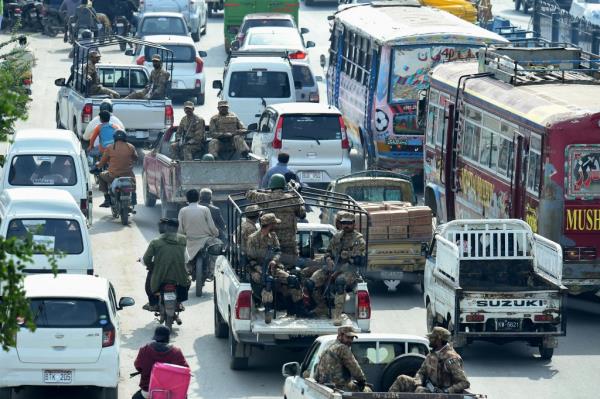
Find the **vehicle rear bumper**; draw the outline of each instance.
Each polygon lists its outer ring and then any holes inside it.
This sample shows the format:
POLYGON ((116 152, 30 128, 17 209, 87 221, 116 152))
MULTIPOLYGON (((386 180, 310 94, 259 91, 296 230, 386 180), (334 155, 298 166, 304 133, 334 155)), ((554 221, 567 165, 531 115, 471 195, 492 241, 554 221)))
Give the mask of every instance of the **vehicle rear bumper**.
POLYGON ((140 145, 151 142, 155 142, 160 132, 157 130, 146 131, 142 130, 135 131, 127 131, 127 141, 134 145, 140 145))
POLYGON ((591 262, 573 262, 565 261, 563 265, 563 275, 562 284, 569 288, 569 293, 576 294, 600 289, 600 261, 596 260, 591 262))
POLYGON ((351 173, 351 164, 350 159, 345 157, 342 163, 330 165, 321 165, 317 164, 313 165, 307 164, 300 164, 302 165, 292 164, 288 165, 289 169, 294 170, 303 183, 311 184, 312 183, 328 183, 341 177, 351 173), (321 172, 321 179, 310 179, 303 176, 303 172, 321 172))
POLYGON ((400 268, 390 268, 390 270, 366 270, 360 273, 365 279, 370 280, 376 281, 391 280, 397 280, 406 283, 420 283, 423 279, 423 271, 404 271, 400 268))

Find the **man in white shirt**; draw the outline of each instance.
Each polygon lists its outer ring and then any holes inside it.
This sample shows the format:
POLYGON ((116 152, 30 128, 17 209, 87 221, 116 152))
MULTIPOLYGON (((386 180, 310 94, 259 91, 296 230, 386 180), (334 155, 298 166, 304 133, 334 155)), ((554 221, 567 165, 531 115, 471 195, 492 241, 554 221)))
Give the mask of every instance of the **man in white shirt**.
MULTIPOLYGON (((124 124, 113 114, 113 110, 112 101, 109 99, 104 99, 101 103, 99 108, 99 112, 103 111, 107 111, 111 114, 109 122, 110 124, 115 125, 121 130, 125 130, 124 124)), ((91 138, 94 131, 95 127, 101 124, 99 115, 97 115, 87 125, 82 138, 85 141, 89 141, 91 138)))

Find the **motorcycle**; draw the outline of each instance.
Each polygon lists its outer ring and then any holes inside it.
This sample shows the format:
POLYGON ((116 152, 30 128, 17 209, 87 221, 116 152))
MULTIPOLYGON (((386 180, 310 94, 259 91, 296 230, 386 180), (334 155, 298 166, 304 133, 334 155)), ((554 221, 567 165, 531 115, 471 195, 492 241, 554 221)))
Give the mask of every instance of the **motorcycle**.
POLYGON ((43 33, 47 36, 51 37, 55 37, 60 31, 66 30, 67 23, 66 23, 64 14, 52 9, 47 9, 45 14, 42 19, 43 29, 43 33))
POLYGON ((177 287, 175 283, 166 283, 161 286, 159 305, 159 311, 156 315, 158 318, 159 323, 164 324, 167 328, 172 329, 173 322, 178 323, 176 324, 181 326, 182 322, 179 316, 180 311, 179 309, 179 305, 177 301, 177 295, 176 291, 177 287))
POLYGON ((22 9, 20 4, 16 2, 10 2, 5 5, 6 15, 5 21, 5 25, 8 30, 12 31, 16 26, 21 27, 22 23, 22 9))
MULTIPOLYGON (((113 34, 121 36, 128 36, 131 27, 129 21, 123 16, 116 16, 112 24, 113 34)), ((121 51, 125 51, 128 44, 124 41, 120 41, 119 46, 121 51)))
POLYGON ((213 238, 206 242, 205 246, 195 256, 191 263, 192 266, 190 272, 192 279, 196 283, 195 294, 197 297, 201 297, 203 293, 203 287, 206 281, 212 279, 214 276, 214 257, 218 256, 223 254, 223 242, 217 238, 213 238))
POLYGON ((22 12, 22 26, 23 28, 35 31, 43 31, 44 29, 42 20, 46 12, 43 3, 38 1, 27 1, 21 6, 22 12))
POLYGON ((111 211, 114 218, 120 217, 122 225, 128 225, 129 214, 135 214, 134 208, 135 184, 135 179, 131 177, 117 177, 112 183, 109 190, 109 195, 111 199, 111 211))

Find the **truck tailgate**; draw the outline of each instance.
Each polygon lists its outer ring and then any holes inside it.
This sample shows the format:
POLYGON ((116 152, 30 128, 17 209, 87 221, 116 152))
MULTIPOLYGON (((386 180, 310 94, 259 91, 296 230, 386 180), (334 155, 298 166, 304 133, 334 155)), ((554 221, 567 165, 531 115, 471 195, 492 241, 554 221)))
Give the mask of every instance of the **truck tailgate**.
MULTIPOLYGON (((297 319, 294 317, 284 317, 275 319, 269 324, 265 324, 263 314, 258 314, 251 324, 251 329, 253 333, 258 334, 281 335, 288 335, 293 337, 298 336, 317 336, 331 334, 337 334, 338 327, 333 325, 332 319, 297 319)), ((359 333, 360 329, 355 320, 352 320, 352 328, 359 333)))
MULTIPOLYGON (((165 112, 166 102, 163 100, 154 100, 150 101, 144 100, 135 100, 113 99, 113 113, 122 121, 125 126, 127 131, 134 131, 163 130, 166 128, 165 123, 165 112)), ((95 112, 99 106, 94 100, 95 112)))
POLYGON ((462 313, 484 312, 487 313, 513 313, 517 312, 534 313, 538 313, 550 310, 554 310, 559 311, 561 304, 561 293, 558 291, 545 290, 543 291, 521 291, 512 293, 510 292, 487 292, 467 291, 463 292, 459 307, 462 313))
POLYGON ((368 255, 368 271, 402 271, 407 272, 424 271, 425 259, 421 254, 421 241, 408 239, 402 240, 390 240, 385 241, 373 240, 369 240, 368 255))

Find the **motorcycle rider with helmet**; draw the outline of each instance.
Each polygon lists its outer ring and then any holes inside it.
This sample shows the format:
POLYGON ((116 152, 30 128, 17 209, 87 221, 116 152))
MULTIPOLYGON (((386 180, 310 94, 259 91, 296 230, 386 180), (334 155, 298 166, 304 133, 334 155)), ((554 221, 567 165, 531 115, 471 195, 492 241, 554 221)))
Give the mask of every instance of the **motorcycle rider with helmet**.
MULTIPOLYGON (((133 166, 138 158, 137 152, 134 146, 127 142, 127 138, 126 133, 122 130, 117 130, 114 134, 114 143, 107 146, 100 161, 96 165, 96 169, 102 169, 103 165, 108 165, 108 170, 100 173, 99 178, 99 188, 104 194, 105 201, 99 207, 111 207, 111 201, 109 191, 109 185, 118 177, 135 177, 133 170, 133 166)), ((132 204, 135 205, 137 203, 135 190, 132 194, 132 204)))
MULTIPOLYGON (((123 123, 118 117, 113 114, 113 105, 111 99, 103 99, 99 107, 99 112, 106 111, 110 113, 109 123, 117 126, 121 130, 125 130, 125 127, 123 123)), ((82 137, 83 141, 89 141, 93 133, 96 126, 100 125, 100 116, 96 115, 88 124, 82 137)))

